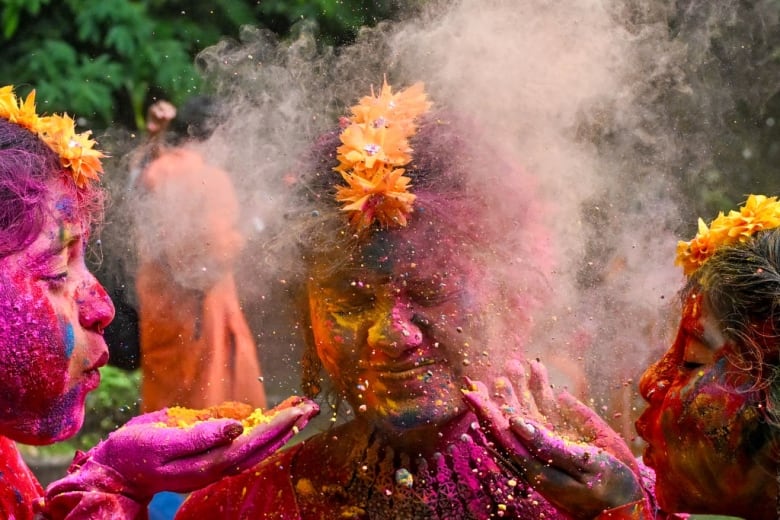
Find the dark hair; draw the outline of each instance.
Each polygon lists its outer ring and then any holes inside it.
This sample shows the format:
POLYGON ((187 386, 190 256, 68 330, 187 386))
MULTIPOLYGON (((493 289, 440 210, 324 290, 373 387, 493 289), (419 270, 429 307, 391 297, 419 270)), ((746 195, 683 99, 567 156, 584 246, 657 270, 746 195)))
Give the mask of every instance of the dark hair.
POLYGON ((686 288, 687 292, 699 287, 703 288, 711 313, 721 324, 725 335, 743 347, 731 361, 737 368, 752 372, 756 379, 755 388, 760 390, 763 396, 766 420, 775 429, 780 429, 780 228, 757 232, 748 242, 719 248, 709 260, 693 274, 686 288))
POLYGON ((187 99, 177 110, 176 115, 170 124, 168 131, 168 140, 175 145, 187 140, 204 140, 209 138, 219 124, 225 120, 224 108, 220 102, 214 98, 206 95, 196 95, 187 99))
POLYGON ((47 200, 50 194, 53 179, 64 179, 63 185, 72 190, 76 206, 76 214, 87 225, 98 216, 102 205, 102 190, 91 185, 79 190, 60 164, 59 157, 48 146, 29 130, 0 118, 0 257, 4 257, 22 250, 35 240, 41 230, 46 218, 47 200))

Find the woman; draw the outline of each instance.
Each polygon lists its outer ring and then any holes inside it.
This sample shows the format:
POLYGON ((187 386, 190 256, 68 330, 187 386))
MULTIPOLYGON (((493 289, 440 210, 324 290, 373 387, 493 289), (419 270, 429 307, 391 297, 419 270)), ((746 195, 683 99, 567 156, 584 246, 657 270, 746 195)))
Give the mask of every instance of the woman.
POLYGON ((692 241, 679 243, 677 260, 689 278, 681 293, 682 311, 678 334, 666 354, 643 374, 639 390, 649 406, 636 423, 637 433, 648 442, 642 461, 655 470, 655 489, 645 484, 647 498, 643 498, 635 469, 616 439, 595 414, 564 395, 559 403, 552 396, 537 394, 538 400, 552 414, 522 417, 503 413, 480 384, 467 397, 510 458, 515 458, 535 478, 546 484, 539 488, 549 496, 557 496, 575 517, 591 518, 604 509, 614 508, 607 516, 633 514, 637 519, 654 517, 653 498, 666 511, 728 515, 750 519, 776 519, 780 510, 778 490, 780 366, 780 315, 777 310, 780 293, 780 205, 776 197, 751 195, 741 210, 719 215, 709 226, 700 221, 698 234, 692 241), (590 439, 560 429, 562 419, 582 425, 584 420, 591 421, 590 439), (598 439, 607 450, 596 450, 578 440, 598 439), (550 461, 548 466, 526 458, 528 451, 538 460, 550 461), (562 404, 565 414, 552 410, 562 404))
POLYGON ((333 396, 349 405, 346 422, 281 452, 253 469, 189 496, 176 518, 216 517, 237 518, 556 518, 560 515, 494 452, 462 399, 463 374, 485 374, 508 352, 519 355, 530 331, 531 313, 547 289, 539 271, 546 267, 545 234, 540 231, 530 183, 522 184, 523 191, 511 191, 506 180, 521 173, 461 136, 463 125, 442 113, 429 113, 429 103, 419 83, 395 94, 386 83, 379 94, 364 97, 338 131, 320 138, 312 162, 295 182, 304 198, 294 204, 304 224, 285 231, 299 237, 304 264, 296 291, 308 348, 304 360, 304 387, 311 396, 323 390, 322 367, 333 385, 333 396), (503 197, 510 200, 519 226, 514 231, 488 221, 503 197), (522 276, 509 283, 505 276, 510 270, 522 276))
MULTIPOLYGON (((160 135, 153 136, 150 145, 157 153, 143 169, 133 189, 138 201, 135 221, 139 258, 135 281, 138 302, 142 379, 141 388, 142 410, 148 412, 168 406, 206 407, 230 400, 265 408, 266 400, 255 342, 241 306, 233 267, 243 248, 244 238, 238 230, 239 204, 229 173, 212 164, 197 146, 211 135, 220 120, 219 104, 210 97, 195 96, 187 100, 171 121, 163 142, 160 135)), ((156 104, 149 108, 155 126, 165 126, 164 118, 173 114, 156 104)))
POLYGON ((88 133, 76 134, 73 120, 66 116, 37 116, 32 92, 25 100, 18 99, 10 86, 0 88, 0 316, 0 517, 31 520, 35 510, 49 518, 144 518, 146 502, 159 490, 191 491, 232 472, 251 466, 279 446, 316 411, 316 406, 301 400, 291 401, 266 425, 243 435, 242 423, 229 419, 206 421, 189 428, 167 427, 168 413, 164 411, 135 418, 86 454, 79 453, 65 478, 52 484, 46 494, 24 463, 14 443, 48 444, 73 436, 83 424, 86 395, 100 384, 100 369, 109 355, 102 334, 115 312, 104 290, 85 266, 84 256, 90 228, 100 214, 102 193, 97 184, 102 153, 96 150, 88 133))

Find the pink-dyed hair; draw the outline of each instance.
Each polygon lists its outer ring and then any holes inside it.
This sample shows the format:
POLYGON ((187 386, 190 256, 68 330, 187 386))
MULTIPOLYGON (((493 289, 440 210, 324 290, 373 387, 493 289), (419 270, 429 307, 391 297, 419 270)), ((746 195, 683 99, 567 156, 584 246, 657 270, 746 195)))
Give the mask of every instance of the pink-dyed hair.
POLYGON ((35 135, 21 126, 0 118, 0 258, 21 251, 34 241, 41 231, 49 205, 52 188, 58 183, 72 194, 74 216, 82 221, 86 228, 102 217, 103 190, 94 184, 79 190, 60 165, 59 157, 35 135))

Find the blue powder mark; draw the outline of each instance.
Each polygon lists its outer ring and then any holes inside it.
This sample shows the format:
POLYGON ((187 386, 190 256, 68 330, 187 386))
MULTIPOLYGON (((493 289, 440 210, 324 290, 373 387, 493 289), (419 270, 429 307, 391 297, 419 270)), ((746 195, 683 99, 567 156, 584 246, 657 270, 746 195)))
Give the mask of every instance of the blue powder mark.
POLYGON ((72 354, 75 347, 75 335, 73 326, 71 323, 67 323, 65 329, 65 354, 67 358, 70 358, 72 354))
POLYGON ((60 213, 67 219, 73 218, 75 214, 76 210, 76 205, 74 200, 70 197, 64 197, 56 201, 55 206, 56 211, 60 213))

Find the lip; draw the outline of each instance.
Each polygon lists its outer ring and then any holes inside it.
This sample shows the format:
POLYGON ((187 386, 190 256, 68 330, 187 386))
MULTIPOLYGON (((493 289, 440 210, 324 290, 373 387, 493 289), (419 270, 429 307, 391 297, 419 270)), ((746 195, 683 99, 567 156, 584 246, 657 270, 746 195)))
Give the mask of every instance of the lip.
POLYGON ((635 429, 638 435, 646 442, 646 446, 643 452, 642 460, 647 465, 653 467, 653 449, 647 434, 649 428, 648 424, 650 420, 649 413, 649 408, 635 421, 635 429))
POLYGON ((85 371, 85 373, 89 373, 95 371, 97 371, 100 367, 104 366, 108 363, 109 355, 106 346, 104 350, 98 359, 91 365, 85 371))
POLYGON ((106 348, 97 360, 85 370, 83 372, 83 388, 88 392, 95 390, 100 385, 101 377, 99 368, 107 364, 109 355, 106 348))
POLYGON ((437 362, 433 359, 426 358, 416 360, 413 362, 407 362, 396 364, 386 364, 371 366, 371 370, 375 372, 379 378, 386 380, 403 380, 418 377, 420 373, 426 372, 428 368, 437 362))
POLYGON ((100 384, 101 376, 99 370, 96 368, 87 371, 84 373, 83 388, 88 392, 92 391, 98 388, 100 384))

